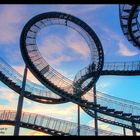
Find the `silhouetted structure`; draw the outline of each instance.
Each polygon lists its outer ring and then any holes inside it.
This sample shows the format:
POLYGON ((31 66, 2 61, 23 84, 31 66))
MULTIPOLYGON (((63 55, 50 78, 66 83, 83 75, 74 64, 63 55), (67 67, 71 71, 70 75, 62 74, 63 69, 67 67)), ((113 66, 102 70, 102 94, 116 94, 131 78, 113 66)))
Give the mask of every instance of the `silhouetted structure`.
MULTIPOLYGON (((64 129, 60 130, 60 125, 59 123, 59 127, 54 121, 52 126, 48 129, 46 125, 42 127, 43 122, 44 118, 40 120, 40 125, 36 126, 35 124, 37 117, 31 119, 32 113, 28 117, 28 121, 20 123, 19 125, 19 121, 15 120, 15 115, 10 123, 9 120, 12 118, 8 117, 1 121, 3 124, 9 122, 9 124, 13 124, 13 122, 18 122, 18 127, 14 130, 17 136, 19 132, 19 126, 23 126, 33 129, 33 126, 37 130, 48 133, 54 135, 68 135, 87 134, 96 135, 101 134, 97 126, 97 120, 114 125, 121 126, 123 129, 124 135, 126 135, 125 128, 131 129, 134 135, 136 135, 136 132, 140 132, 140 104, 115 97, 105 94, 96 91, 96 83, 100 75, 120 75, 133 76, 140 75, 140 61, 128 62, 104 62, 104 58, 103 49, 99 39, 95 33, 86 23, 79 19, 71 15, 59 12, 48 12, 36 16, 31 19, 24 27, 21 35, 20 42, 20 46, 22 55, 24 60, 27 67, 33 74, 43 85, 41 86, 34 83, 30 81, 25 78, 26 84, 24 89, 22 85, 23 77, 7 64, 4 60, 0 59, 0 77, 1 81, 16 92, 20 94, 24 91, 24 96, 29 99, 42 103, 49 104, 58 104, 68 102, 72 102, 76 104, 81 107, 84 111, 95 119, 95 130, 87 131, 80 126, 79 127, 80 119, 80 115, 78 115, 78 126, 76 123, 74 127, 68 123, 66 127, 70 131, 65 131, 64 129), (69 27, 73 29, 79 33, 83 37, 87 43, 90 49, 91 53, 91 58, 92 62, 86 67, 79 71, 76 75, 73 81, 65 77, 58 72, 49 65, 44 59, 41 55, 37 47, 36 38, 38 31, 45 27, 51 25, 61 25, 69 27), (71 129, 76 131, 71 134, 71 129), (29 124, 29 120, 33 122, 29 124), (59 129, 54 129, 58 127, 59 129)), ((119 13, 121 26, 124 34, 131 43, 138 48, 140 48, 140 27, 138 21, 138 15, 140 6, 132 4, 128 4, 124 5, 119 5, 119 13)), ((17 112, 18 120, 20 120, 21 110, 17 112)), ((2 111, 1 115, 5 114, 4 115, 4 119, 6 111, 2 111)), ((12 113, 9 110, 8 116, 12 113)), ((110 131, 108 134, 111 135, 110 131)))

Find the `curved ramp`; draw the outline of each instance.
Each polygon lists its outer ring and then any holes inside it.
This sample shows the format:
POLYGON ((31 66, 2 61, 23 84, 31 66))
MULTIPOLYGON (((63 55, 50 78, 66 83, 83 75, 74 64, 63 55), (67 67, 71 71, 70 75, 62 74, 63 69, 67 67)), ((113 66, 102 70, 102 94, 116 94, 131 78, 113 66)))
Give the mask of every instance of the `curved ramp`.
MULTIPOLYGON (((20 125, 22 127, 31 129, 46 133, 51 135, 62 136, 62 135, 64 136, 77 135, 78 126, 76 123, 68 121, 62 120, 47 116, 32 113, 24 112, 22 114, 20 125)), ((15 121, 16 111, 10 110, 0 110, 0 125, 6 124, 10 125, 14 125, 15 121)), ((95 132, 94 128, 84 125, 80 125, 81 135, 94 135, 95 132)), ((118 133, 113 133, 105 130, 99 129, 99 135, 122 135, 118 133)))

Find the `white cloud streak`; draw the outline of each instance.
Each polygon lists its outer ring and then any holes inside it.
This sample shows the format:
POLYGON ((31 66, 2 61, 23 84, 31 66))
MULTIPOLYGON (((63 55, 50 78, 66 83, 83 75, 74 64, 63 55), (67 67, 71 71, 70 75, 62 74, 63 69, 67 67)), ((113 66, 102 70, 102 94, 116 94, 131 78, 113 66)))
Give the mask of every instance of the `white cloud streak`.
POLYGON ((94 4, 88 5, 89 4, 85 5, 79 5, 81 4, 78 5, 80 9, 81 9, 83 10, 78 10, 77 5, 72 5, 74 4, 70 5, 62 5, 58 6, 58 10, 59 10, 69 13, 73 14, 80 15, 86 14, 90 12, 94 12, 99 9, 108 6, 106 5, 102 4, 98 4, 96 5, 94 4))
MULTIPOLYGON (((114 47, 112 46, 116 47, 110 42, 115 42, 116 46, 118 49, 116 52, 116 54, 119 54, 121 56, 134 56, 140 53, 137 51, 131 50, 123 43, 125 42, 122 36, 108 28, 104 26, 101 26, 101 29, 105 32, 108 37, 108 38, 105 39, 108 40, 108 44, 113 45, 110 47, 114 47)), ((134 49, 136 48, 131 48, 134 49)))

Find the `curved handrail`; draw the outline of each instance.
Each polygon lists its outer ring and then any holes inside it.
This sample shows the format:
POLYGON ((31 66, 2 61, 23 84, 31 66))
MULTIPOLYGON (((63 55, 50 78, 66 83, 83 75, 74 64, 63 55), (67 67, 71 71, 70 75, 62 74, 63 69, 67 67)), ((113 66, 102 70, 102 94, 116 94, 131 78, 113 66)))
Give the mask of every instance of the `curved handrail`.
MULTIPOLYGON (((78 126, 76 123, 59 119, 54 118, 52 117, 36 114, 35 113, 23 112, 21 117, 21 121, 20 125, 27 128, 32 129, 36 128, 36 130, 49 134, 54 135, 77 135, 78 130, 78 126)), ((16 111, 12 110, 0 110, 0 124, 7 124, 14 125, 16 113, 16 111)), ((94 130, 95 131, 93 127, 88 126, 84 125, 80 125, 81 136, 82 135, 93 135, 95 134, 94 130)), ((122 135, 118 133, 115 133, 108 131, 100 129, 99 130, 99 135, 122 135)))

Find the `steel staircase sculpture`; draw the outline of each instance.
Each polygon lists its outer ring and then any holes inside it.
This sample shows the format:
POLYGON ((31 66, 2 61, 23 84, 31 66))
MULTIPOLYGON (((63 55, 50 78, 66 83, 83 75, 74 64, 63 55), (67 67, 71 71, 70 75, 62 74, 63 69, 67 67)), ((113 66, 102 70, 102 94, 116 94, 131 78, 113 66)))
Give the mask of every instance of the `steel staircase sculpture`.
MULTIPOLYGON (((113 98, 113 96, 108 98, 108 95, 97 93, 97 104, 85 98, 86 94, 91 94, 90 90, 97 81, 100 75, 125 75, 130 76, 139 75, 140 71, 140 62, 120 62, 112 63, 114 62, 104 63, 103 56, 103 50, 100 41, 94 31, 85 23, 79 19, 73 16, 64 13, 56 12, 51 12, 47 13, 44 13, 34 17, 26 24, 22 32, 20 43, 21 43, 21 52, 24 60, 27 66, 34 75, 44 86, 36 85, 36 87, 31 91, 28 89, 32 89, 32 85, 33 83, 28 80, 26 87, 27 89, 25 92, 25 97, 38 102, 51 104, 56 103, 62 103, 70 101, 79 105, 91 116, 94 117, 94 111, 98 111, 98 120, 108 123, 132 129, 131 122, 136 123, 136 130, 139 131, 140 116, 136 113, 127 111, 121 108, 114 107, 114 108, 110 105, 103 102, 107 99, 113 103, 117 102, 113 98), (36 40, 37 33, 44 27, 57 24, 67 26, 79 32, 86 41, 91 51, 91 64, 79 72, 77 74, 73 82, 59 73, 50 66, 41 55, 37 47, 36 40), (110 116, 113 118, 112 120, 106 119, 102 116, 110 116), (32 94, 39 90, 42 95, 32 94), (103 97, 99 96, 102 94, 103 97)), ((140 33, 138 19, 137 21, 140 5, 120 5, 119 9, 120 13, 120 20, 122 29, 124 34, 133 45, 140 49, 140 33)), ((9 69, 7 73, 1 70, 0 75, 1 81, 18 93, 20 93, 21 87, 20 85, 22 81, 20 78, 22 78, 21 74, 18 79, 10 76, 10 70, 9 69), (17 80, 14 82, 15 78, 17 80)), ((118 103, 123 106, 122 101, 118 98, 116 98, 118 103)), ((130 105, 134 107, 133 109, 140 110, 136 106, 130 105)), ((130 102, 126 106, 128 107, 130 102)), ((93 99, 93 93, 92 96, 93 99)))
POLYGON ((92 102, 88 102, 88 101, 83 99, 78 96, 72 92, 70 92, 74 90, 67 90, 64 88, 70 85, 71 85, 70 80, 69 80, 63 76, 62 76, 55 70, 51 67, 49 65, 44 59, 37 48, 36 40, 36 36, 39 30, 45 26, 43 25, 50 26, 50 22, 52 26, 58 24, 65 25, 64 23, 67 21, 67 25, 66 26, 76 29, 76 25, 78 26, 77 30, 82 34, 88 43, 93 57, 92 60, 94 61, 90 64, 94 64, 95 68, 93 74, 94 80, 89 81, 91 82, 89 83, 93 85, 97 80, 102 70, 103 64, 103 52, 101 44, 97 36, 93 30, 85 23, 79 19, 71 15, 66 14, 58 12, 47 12, 49 13, 44 13, 36 16, 31 19, 24 27, 21 35, 20 44, 21 52, 24 60, 27 66, 37 79, 44 85, 49 89, 58 95, 70 101, 79 105, 100 113, 128 121, 132 121, 139 124, 140 118, 135 116, 136 115, 131 114, 130 118, 126 116, 125 112, 118 113, 116 110, 114 112, 110 112, 108 111, 108 107, 104 108, 102 105, 98 106, 92 102), (47 69, 46 73, 40 73, 44 68, 49 66, 49 69, 47 69), (54 82, 54 80, 63 82, 63 84, 59 85, 54 82), (36 28, 37 25, 40 28, 36 28), (88 42, 87 40, 88 37, 88 42))

